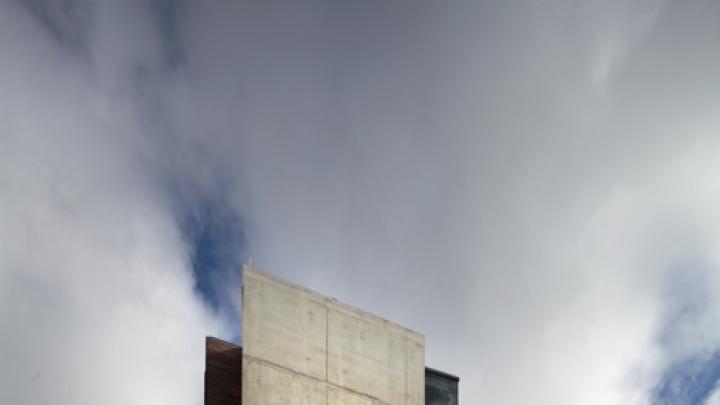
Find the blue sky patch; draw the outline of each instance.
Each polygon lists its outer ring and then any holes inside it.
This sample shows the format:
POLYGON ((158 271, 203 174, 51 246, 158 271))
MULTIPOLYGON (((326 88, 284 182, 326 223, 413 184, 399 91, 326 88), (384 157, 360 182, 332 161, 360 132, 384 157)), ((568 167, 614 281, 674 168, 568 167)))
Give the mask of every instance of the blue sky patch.
POLYGON ((709 353, 701 353, 673 363, 667 368, 660 381, 652 392, 652 405, 702 405, 709 398, 720 379, 720 350, 709 353))
POLYGON ((180 225, 188 245, 196 291, 213 311, 227 319, 232 327, 233 339, 239 339, 240 314, 238 308, 241 284, 241 275, 246 247, 246 236, 241 218, 222 200, 201 200, 189 205, 184 205, 180 219, 180 225))

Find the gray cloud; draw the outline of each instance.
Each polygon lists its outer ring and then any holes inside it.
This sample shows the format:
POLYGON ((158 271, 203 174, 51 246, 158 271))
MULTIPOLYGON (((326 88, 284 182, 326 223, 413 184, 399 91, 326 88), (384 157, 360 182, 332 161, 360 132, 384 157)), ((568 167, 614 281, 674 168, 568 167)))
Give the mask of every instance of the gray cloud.
POLYGON ((2 271, 3 322, 17 332, 0 338, 2 354, 30 360, 20 370, 0 369, 12 389, 0 389, 11 403, 33 403, 48 398, 68 398, 68 403, 94 403, 99 393, 118 392, 117 402, 198 402, 201 383, 201 335, 232 330, 193 290, 192 247, 181 218, 213 205, 239 225, 231 234, 260 267, 427 333, 429 365, 460 374, 463 403, 648 404, 681 365, 715 349, 720 338, 713 331, 719 277, 716 244, 720 229, 715 207, 718 142, 718 6, 711 2, 609 2, 585 1, 454 4, 427 2, 214 2, 93 4, 88 33, 78 34, 90 57, 83 59, 59 44, 46 15, 57 15, 57 9, 38 2, 31 11, 10 5, 0 24, 0 48, 7 57, 0 67, 2 127, 2 271), (59 372, 75 366, 99 384, 96 392, 82 392, 86 379, 59 372), (109 368, 124 385, 108 389, 97 370, 109 368), (43 348, 45 356, 21 356, 24 341, 43 348), (89 345, 93 360, 89 365, 72 356, 89 345), (695 305, 696 280, 701 280, 704 305, 695 305), (151 354, 149 342, 161 342, 164 350, 151 354), (49 355, 56 367, 38 366, 49 355))
POLYGON ((0 17, 0 46, 3 56, 0 66, 0 112, 2 116, 0 134, 0 307, 0 321, 3 331, 0 335, 0 402, 17 404, 56 403, 60 404, 123 403, 202 403, 203 334, 224 334, 225 327, 209 313, 193 289, 193 279, 184 242, 165 197, 159 172, 150 160, 156 143, 137 107, 142 102, 134 90, 137 67, 156 71, 161 64, 151 43, 155 37, 145 8, 122 5, 122 21, 104 22, 107 4, 94 4, 91 8, 92 34, 74 30, 73 15, 72 3, 32 3, 30 11, 17 4, 4 5, 0 17), (72 27, 72 42, 86 47, 84 54, 68 48, 64 34, 52 31, 72 27), (138 44, 127 36, 145 30, 138 44))

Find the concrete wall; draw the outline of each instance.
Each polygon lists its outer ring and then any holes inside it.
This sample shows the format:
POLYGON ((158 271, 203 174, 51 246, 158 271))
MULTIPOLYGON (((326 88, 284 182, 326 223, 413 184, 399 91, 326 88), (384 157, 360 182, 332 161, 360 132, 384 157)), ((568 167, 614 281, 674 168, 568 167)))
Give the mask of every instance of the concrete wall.
POLYGON ((252 268, 245 266, 243 289, 243 403, 250 405, 424 405, 424 366, 425 344, 423 335, 373 315, 252 268))

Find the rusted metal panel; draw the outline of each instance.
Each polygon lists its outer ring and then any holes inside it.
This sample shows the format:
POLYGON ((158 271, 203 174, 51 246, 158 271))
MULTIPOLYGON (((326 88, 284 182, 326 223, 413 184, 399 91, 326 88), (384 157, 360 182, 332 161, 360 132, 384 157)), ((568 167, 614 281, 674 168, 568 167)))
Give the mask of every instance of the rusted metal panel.
POLYGON ((206 344, 205 389, 205 405, 242 405, 242 347, 240 346, 211 337, 206 337, 206 344))

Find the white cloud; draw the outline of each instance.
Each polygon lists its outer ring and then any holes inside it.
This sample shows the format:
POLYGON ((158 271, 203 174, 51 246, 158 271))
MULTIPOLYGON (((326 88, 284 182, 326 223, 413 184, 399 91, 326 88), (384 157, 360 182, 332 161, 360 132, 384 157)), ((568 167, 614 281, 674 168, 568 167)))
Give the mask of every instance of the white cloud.
MULTIPOLYGON (((0 189, 0 323, 3 331, 0 335, 0 402, 10 404, 116 404, 201 403, 205 334, 223 334, 223 326, 208 313, 194 291, 185 248, 174 220, 142 155, 148 142, 132 105, 136 102, 123 90, 121 70, 128 61, 125 55, 104 55, 109 59, 117 56, 114 77, 102 77, 107 71, 93 77, 83 59, 56 46, 51 37, 21 9, 9 4, 0 14, 0 48, 4 57, 0 67, 0 189)), ((93 51, 93 57, 113 50, 93 51)))
MULTIPOLYGON (((579 12, 587 3, 569 12, 541 3, 536 7, 510 6, 445 7, 442 11, 425 4, 380 12, 369 6, 351 17, 341 8, 328 8, 322 16, 277 3, 251 7, 196 7, 188 52, 196 87, 194 117, 223 135, 217 148, 229 152, 241 177, 238 203, 252 220, 251 253, 261 266, 427 332, 429 364, 461 374, 463 401, 504 404, 545 403, 645 404, 666 363, 682 355, 657 340, 666 323, 665 296, 667 274, 689 259, 707 263, 713 275, 718 262, 712 247, 719 233, 714 208, 713 172, 720 148, 714 138, 718 100, 710 97, 697 79, 677 88, 666 72, 684 69, 673 55, 694 38, 692 32, 667 44, 665 36, 688 24, 694 7, 664 15, 659 2, 628 8, 623 2, 600 7, 601 15, 579 12), (212 38, 234 38, 223 46, 209 45, 212 38)), ((718 58, 706 54, 691 64, 707 79, 718 58)), ((693 21, 700 26, 713 25, 709 20, 693 21)))
POLYGON ((717 387, 704 403, 706 405, 716 405, 720 404, 720 387, 717 387))

